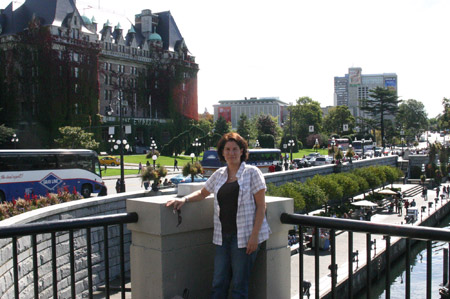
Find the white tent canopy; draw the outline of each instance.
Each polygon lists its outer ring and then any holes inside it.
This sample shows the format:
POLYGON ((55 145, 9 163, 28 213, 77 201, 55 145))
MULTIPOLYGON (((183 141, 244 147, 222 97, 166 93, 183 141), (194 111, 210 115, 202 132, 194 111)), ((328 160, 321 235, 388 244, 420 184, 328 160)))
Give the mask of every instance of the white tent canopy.
POLYGON ((352 203, 352 205, 356 206, 365 207, 373 207, 378 206, 377 204, 367 200, 360 200, 362 201, 357 201, 352 203))

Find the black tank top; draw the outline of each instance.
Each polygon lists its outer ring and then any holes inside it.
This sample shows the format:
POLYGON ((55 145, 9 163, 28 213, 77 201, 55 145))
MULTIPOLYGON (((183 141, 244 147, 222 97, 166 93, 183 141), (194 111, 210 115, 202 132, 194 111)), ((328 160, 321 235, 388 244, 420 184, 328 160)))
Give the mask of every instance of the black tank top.
POLYGON ((222 233, 226 233, 228 234, 233 233, 237 233, 236 218, 238 202, 239 190, 239 185, 237 181, 229 183, 225 183, 219 190, 217 194, 218 201, 220 209, 220 213, 219 217, 222 225, 222 233))

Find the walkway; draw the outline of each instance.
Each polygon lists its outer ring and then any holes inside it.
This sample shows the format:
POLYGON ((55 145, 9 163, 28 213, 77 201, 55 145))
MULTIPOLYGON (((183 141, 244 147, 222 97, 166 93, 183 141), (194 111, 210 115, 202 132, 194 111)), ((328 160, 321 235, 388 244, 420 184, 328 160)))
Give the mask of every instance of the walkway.
MULTIPOLYGON (((336 232, 336 262, 338 265, 338 273, 337 282, 346 279, 348 271, 348 232, 336 232)), ((331 255, 330 251, 320 251, 320 264, 319 268, 320 276, 320 294, 321 296, 331 289, 331 280, 330 271, 328 267, 331 263, 331 255)), ((304 278, 313 284, 311 288, 310 293, 313 298, 315 292, 314 285, 314 251, 310 249, 306 249, 304 256, 304 278)), ((378 223, 401 225, 405 223, 405 210, 403 207, 403 217, 395 213, 382 212, 373 215, 371 221, 378 223)), ((292 298, 299 298, 299 256, 297 254, 291 257, 291 294, 292 298)), ((365 266, 366 254, 366 233, 353 233, 353 251, 359 250, 359 260, 358 267, 365 266)), ((431 215, 435 210, 434 198, 436 197, 436 190, 428 190, 428 197, 429 201, 424 201, 420 194, 413 197, 408 197, 408 199, 414 198, 417 204, 416 207, 420 210, 420 206, 427 206, 427 210, 423 215, 423 221, 428 217, 428 202, 433 201, 433 207, 430 211, 431 215)), ((382 235, 372 235, 372 240, 376 239, 376 252, 372 249, 373 256, 385 249, 385 242, 382 235)), ((394 188, 401 188, 402 192, 418 185, 394 185, 394 188)), ((419 211, 419 220, 412 225, 418 225, 421 221, 419 211)), ((390 244, 393 244, 398 238, 393 237, 390 244)), ((441 201, 440 199, 437 208, 441 208, 441 201)), ((444 198, 443 205, 448 201, 444 198)), ((356 267, 356 263, 354 263, 354 270, 356 267)), ((441 185, 441 191, 443 186, 448 184, 441 185)))

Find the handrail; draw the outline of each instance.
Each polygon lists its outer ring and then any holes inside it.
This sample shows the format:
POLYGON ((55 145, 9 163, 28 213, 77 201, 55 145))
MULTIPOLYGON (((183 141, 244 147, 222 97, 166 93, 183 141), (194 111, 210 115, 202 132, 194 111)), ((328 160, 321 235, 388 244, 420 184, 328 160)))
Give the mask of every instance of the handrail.
POLYGON ((285 224, 312 226, 347 231, 367 233, 390 236, 430 241, 439 241, 450 242, 450 231, 442 228, 424 227, 375 223, 359 220, 339 219, 326 217, 295 214, 282 213, 280 217, 280 221, 285 224))
POLYGON ((90 227, 95 227, 119 224, 133 223, 138 221, 138 214, 134 212, 132 213, 121 213, 110 215, 106 215, 80 218, 50 221, 9 226, 7 227, 0 227, 0 239, 37 234, 49 233, 61 231, 65 231, 75 229, 84 229, 90 227))

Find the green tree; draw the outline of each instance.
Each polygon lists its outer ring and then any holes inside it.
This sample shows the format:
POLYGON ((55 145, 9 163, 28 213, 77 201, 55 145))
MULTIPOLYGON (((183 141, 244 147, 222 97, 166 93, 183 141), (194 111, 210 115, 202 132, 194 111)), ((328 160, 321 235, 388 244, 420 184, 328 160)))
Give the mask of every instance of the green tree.
MULTIPOLYGON (((296 134, 300 140, 303 144, 307 144, 307 137, 311 134, 318 133, 322 131, 322 111, 319 102, 314 101, 308 97, 302 97, 296 100, 296 105, 292 106, 288 108, 291 112, 291 118, 287 121, 292 122, 292 126, 293 134, 296 134), (314 132, 309 132, 309 127, 314 125, 314 132)), ((284 127, 289 127, 289 123, 284 127)))
POLYGON ((343 195, 343 190, 341 186, 329 176, 326 176, 316 175, 311 179, 307 179, 307 184, 312 185, 316 185, 320 187, 325 193, 328 200, 327 201, 335 202, 341 199, 343 195))
POLYGON ((222 136, 223 135, 230 132, 231 130, 231 124, 225 120, 221 115, 217 120, 214 125, 214 132, 222 136))
POLYGON ((14 134, 14 130, 11 128, 7 127, 3 124, 1 124, 0 127, 0 144, 5 143, 6 143, 10 140, 11 140, 12 135, 14 134))
POLYGON ((73 127, 68 126, 59 128, 59 130, 61 137, 54 140, 57 145, 62 148, 79 149, 95 149, 99 147, 99 143, 95 141, 93 137, 95 135, 92 133, 88 133, 83 130, 79 127, 73 127))
POLYGON ((330 134, 337 133, 340 137, 344 134, 348 134, 353 131, 355 124, 355 120, 347 106, 337 106, 330 109, 328 114, 324 117, 323 121, 323 125, 326 132, 330 134), (344 132, 344 125, 348 125, 348 130, 344 132))
POLYGON ((396 94, 396 92, 388 89, 388 88, 377 87, 374 89, 370 90, 369 97, 368 99, 360 99, 360 109, 366 112, 373 117, 376 122, 377 127, 379 128, 381 132, 382 146, 385 147, 385 117, 391 115, 395 115, 398 110, 398 105, 401 101, 396 94))
POLYGON ((275 120, 272 116, 268 115, 262 114, 257 118, 256 126, 258 134, 258 136, 267 134, 272 135, 275 139, 277 136, 277 126, 276 117, 275 120))
POLYGON ((442 103, 444 110, 442 114, 438 116, 438 123, 437 121, 438 129, 441 130, 442 130, 450 128, 450 99, 446 98, 443 98, 442 103))
POLYGON ((332 174, 331 177, 334 180, 342 187, 343 193, 343 198, 347 198, 352 197, 358 194, 359 192, 359 187, 358 182, 354 180, 345 173, 339 173, 337 174, 332 174))
POLYGON ((237 124, 237 133, 247 140, 248 142, 250 138, 250 130, 251 132, 250 122, 246 114, 242 114, 241 113, 240 118, 237 124))
POLYGON ((398 126, 403 127, 407 136, 414 136, 419 137, 420 133, 426 130, 428 126, 428 120, 426 111, 423 103, 413 99, 409 99, 399 105, 398 112, 396 116, 396 122, 398 126))

